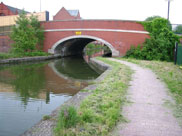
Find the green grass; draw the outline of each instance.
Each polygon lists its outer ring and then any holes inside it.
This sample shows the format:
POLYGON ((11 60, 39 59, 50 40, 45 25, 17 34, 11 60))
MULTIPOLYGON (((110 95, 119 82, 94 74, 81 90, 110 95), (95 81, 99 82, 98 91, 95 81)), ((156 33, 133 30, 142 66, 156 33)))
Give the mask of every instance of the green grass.
MULTIPOLYGON (((58 127, 56 129, 55 135, 66 136, 107 136, 109 133, 117 123, 119 121, 126 121, 122 115, 122 113, 121 115, 122 107, 126 101, 125 97, 129 82, 131 79, 132 70, 128 67, 119 63, 110 61, 104 58, 97 58, 100 60, 112 66, 112 68, 111 72, 107 75, 105 79, 99 83, 98 84, 97 88, 92 93, 92 94, 82 101, 80 107, 77 112, 78 117, 76 117, 80 120, 76 123, 76 125, 68 128, 64 127, 58 127)), ((58 125, 59 126, 60 120, 59 118, 58 125)))
POLYGON ((66 130, 65 132, 65 130, 71 128, 71 127, 75 127, 78 122, 80 119, 80 117, 78 116, 76 108, 75 108, 72 106, 68 107, 63 107, 60 112, 59 115, 59 117, 56 129, 55 128, 56 135, 65 135, 66 130))
POLYGON ((22 54, 8 53, 0 53, 0 61, 2 59, 17 58, 27 57, 42 56, 48 56, 49 54, 45 52, 39 51, 35 51, 37 52, 26 52, 22 54))
POLYGON ((0 59, 4 59, 13 58, 17 57, 17 55, 8 53, 0 53, 0 59))
POLYGON ((158 77, 163 81, 164 81, 169 89, 170 93, 175 100, 176 102, 176 104, 174 105, 169 106, 172 107, 174 111, 175 116, 181 120, 180 123, 182 120, 182 69, 178 68, 180 67, 176 65, 173 64, 175 63, 170 62, 152 61, 148 61, 132 59, 122 59, 133 63, 138 64, 143 67, 148 67, 146 68, 152 69, 153 73, 154 71, 158 77))
POLYGON ((47 115, 44 115, 43 118, 43 120, 47 120, 51 119, 51 116, 47 115))

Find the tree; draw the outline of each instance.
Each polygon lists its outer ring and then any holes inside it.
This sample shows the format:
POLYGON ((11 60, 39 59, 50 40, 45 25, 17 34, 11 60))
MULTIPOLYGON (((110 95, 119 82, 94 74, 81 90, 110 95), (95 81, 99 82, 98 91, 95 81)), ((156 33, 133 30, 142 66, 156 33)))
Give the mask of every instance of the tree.
POLYGON ((30 23, 33 28, 34 28, 35 34, 35 35, 38 39, 38 44, 40 47, 41 50, 43 47, 44 36, 43 27, 41 27, 40 23, 37 18, 37 17, 32 15, 30 18, 31 22, 30 23))
POLYGON ((42 44, 44 39, 43 30, 40 26, 40 24, 35 16, 31 16, 29 19, 26 15, 24 11, 18 18, 16 22, 16 24, 12 29, 12 33, 10 34, 10 38, 15 42, 12 44, 13 50, 16 54, 17 53, 31 52, 35 50, 36 50, 36 45, 38 44, 42 44))
POLYGON ((146 30, 150 32, 150 39, 146 39, 142 46, 143 47, 139 46, 137 48, 133 47, 127 52, 126 57, 132 57, 137 59, 152 60, 173 61, 175 42, 179 42, 179 37, 172 32, 168 24, 168 20, 167 20, 163 18, 157 18, 152 21, 148 22, 144 22, 143 25, 144 25, 146 30))
MULTIPOLYGON (((162 17, 155 15, 157 16, 152 16, 145 19, 145 21, 152 21, 159 18, 162 18, 162 17)), ((172 29, 171 22, 168 20, 167 19, 168 25, 168 27, 171 31, 172 29)), ((163 18, 163 19, 164 19, 165 18, 163 18)))
POLYGON ((148 17, 144 20, 147 21, 152 21, 157 18, 163 18, 159 16, 150 16, 152 17, 148 17))
POLYGON ((182 25, 179 25, 175 28, 174 33, 178 34, 182 34, 182 25))

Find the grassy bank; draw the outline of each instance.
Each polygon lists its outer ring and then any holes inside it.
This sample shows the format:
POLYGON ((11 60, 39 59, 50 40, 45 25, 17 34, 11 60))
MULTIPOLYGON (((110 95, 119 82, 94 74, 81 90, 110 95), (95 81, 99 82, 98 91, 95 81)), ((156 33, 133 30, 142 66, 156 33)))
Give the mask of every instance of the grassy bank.
POLYGON ((96 89, 97 90, 92 91, 92 94, 85 99, 81 104, 79 109, 75 109, 74 107, 64 108, 62 109, 60 113, 58 122, 57 127, 55 130, 55 135, 64 136, 105 136, 109 133, 119 120, 124 122, 124 118, 121 114, 121 110, 123 105, 126 101, 125 94, 126 96, 126 91, 128 87, 128 84, 131 79, 131 76, 132 72, 130 68, 126 66, 116 62, 113 62, 103 58, 97 58, 100 60, 112 66, 112 68, 111 72, 107 75, 105 79, 99 83, 96 89))
POLYGON ((171 62, 151 61, 138 60, 132 59, 123 59, 125 60, 133 63, 138 64, 143 67, 146 67, 152 69, 161 80, 164 81, 169 89, 170 93, 171 93, 173 98, 175 99, 176 103, 175 105, 171 103, 172 104, 168 103, 168 105, 172 108, 173 108, 175 116, 181 120, 180 122, 182 123, 182 70, 179 68, 180 67, 171 62))
POLYGON ((0 53, 0 60, 3 59, 18 58, 27 57, 42 56, 48 56, 49 54, 45 52, 39 51, 35 51, 37 52, 26 52, 22 54, 8 53, 0 53))

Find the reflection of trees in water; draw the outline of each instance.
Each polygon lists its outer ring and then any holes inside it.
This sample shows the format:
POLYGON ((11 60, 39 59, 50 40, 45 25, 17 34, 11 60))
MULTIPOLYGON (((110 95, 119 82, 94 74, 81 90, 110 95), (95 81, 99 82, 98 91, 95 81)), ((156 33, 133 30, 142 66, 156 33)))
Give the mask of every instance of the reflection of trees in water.
MULTIPOLYGON (((13 89, 11 91, 15 91, 20 97, 21 100, 26 106, 31 98, 46 99, 46 103, 49 103, 50 99, 50 90, 51 92, 58 91, 55 93, 67 93, 67 92, 75 94, 83 86, 87 85, 87 83, 85 82, 80 83, 79 79, 83 80, 84 81, 90 79, 94 79, 99 76, 94 70, 90 68, 86 62, 82 59, 78 58, 61 58, 63 59, 56 60, 54 64, 55 64, 56 71, 57 71, 61 74, 62 74, 66 77, 65 79, 57 75, 50 67, 46 66, 48 62, 44 63, 33 63, 14 65, 4 66, 0 67, 0 82, 12 86, 13 89), (75 80, 66 80, 69 78, 77 79, 75 80), (53 82, 53 84, 49 84, 48 81, 53 82)), ((10 91, 6 87, 5 89, 9 91, 10 91)))
MULTIPOLYGON (((26 106, 28 102, 30 97, 33 98, 38 98, 41 91, 44 87, 46 83, 44 71, 44 67, 43 66, 47 64, 45 63, 40 63, 38 64, 24 64, 8 66, 4 67, 4 72, 2 69, 1 72, 2 74, 6 72, 6 75, 0 76, 2 77, 1 81, 2 81, 4 77, 4 82, 10 84, 14 87, 14 91, 18 93, 20 96, 22 101, 26 106)), ((47 97, 45 98, 47 98, 46 102, 49 102, 49 98, 47 97)))
POLYGON ((20 95, 25 105, 26 105, 30 97, 33 98, 37 98, 42 88, 43 89, 45 85, 45 77, 44 70, 42 66, 46 64, 32 64, 30 65, 25 65, 14 67, 12 70, 13 75, 17 76, 15 80, 13 80, 12 84, 15 88, 15 92, 18 92, 20 95))
POLYGON ((79 57, 75 57, 73 58, 63 58, 59 60, 58 59, 55 63, 55 67, 57 70, 57 71, 66 76, 74 79, 86 80, 98 78, 97 77, 100 75, 94 71, 84 60, 84 59, 79 57))

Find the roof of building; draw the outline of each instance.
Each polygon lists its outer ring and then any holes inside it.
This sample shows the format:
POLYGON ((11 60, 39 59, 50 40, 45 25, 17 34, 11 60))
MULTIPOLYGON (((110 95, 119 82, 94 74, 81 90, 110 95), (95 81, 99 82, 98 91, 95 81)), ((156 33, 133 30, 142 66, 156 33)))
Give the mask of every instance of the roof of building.
POLYGON ((19 14, 23 12, 24 11, 26 13, 30 13, 28 12, 23 10, 21 10, 17 8, 16 8, 6 5, 2 2, 0 4, 2 4, 6 6, 9 10, 15 14, 19 13, 17 14, 19 14))
POLYGON ((17 8, 16 8, 6 5, 9 9, 10 10, 14 13, 16 14, 18 11, 18 14, 20 14, 24 11, 26 13, 30 13, 28 12, 23 10, 21 10, 17 8))
POLYGON ((67 10, 68 12, 71 16, 76 16, 74 17, 78 16, 79 12, 79 10, 67 10))

